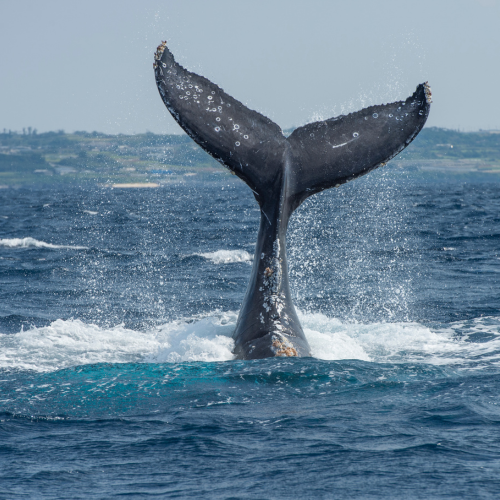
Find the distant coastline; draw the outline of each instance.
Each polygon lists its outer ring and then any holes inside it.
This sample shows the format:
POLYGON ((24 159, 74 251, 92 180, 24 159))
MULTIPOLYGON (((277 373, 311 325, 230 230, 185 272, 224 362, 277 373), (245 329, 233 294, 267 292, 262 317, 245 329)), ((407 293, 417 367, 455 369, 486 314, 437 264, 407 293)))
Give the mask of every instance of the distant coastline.
MULTIPOLYGON (((200 148, 186 135, 161 135, 148 132, 135 135, 108 135, 97 132, 77 132, 70 134, 59 131, 39 134, 29 128, 21 133, 4 130, 0 135, 0 188, 34 184, 40 185, 97 183, 104 186, 153 184, 157 186, 167 183, 198 179, 218 173, 231 174, 200 148)), ((410 146, 400 155, 391 161, 390 165, 404 171, 427 175, 433 173, 456 175, 482 175, 495 179, 500 172, 500 131, 461 132, 452 130, 430 127, 424 129, 410 146)))

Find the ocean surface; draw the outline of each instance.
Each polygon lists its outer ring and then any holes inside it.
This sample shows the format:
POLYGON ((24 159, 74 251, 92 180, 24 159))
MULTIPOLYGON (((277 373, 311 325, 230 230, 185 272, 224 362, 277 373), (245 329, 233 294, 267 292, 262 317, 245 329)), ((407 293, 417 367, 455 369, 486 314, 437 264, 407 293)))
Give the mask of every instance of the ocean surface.
POLYGON ((156 189, 114 189, 94 186, 54 188, 30 187, 0 190, 0 498, 318 498, 493 498, 500 498, 500 182, 494 177, 409 174, 391 167, 308 199, 291 218, 287 249, 294 300, 315 358, 233 361, 231 337, 250 273, 260 213, 250 191, 240 180, 222 173, 164 185, 156 189))

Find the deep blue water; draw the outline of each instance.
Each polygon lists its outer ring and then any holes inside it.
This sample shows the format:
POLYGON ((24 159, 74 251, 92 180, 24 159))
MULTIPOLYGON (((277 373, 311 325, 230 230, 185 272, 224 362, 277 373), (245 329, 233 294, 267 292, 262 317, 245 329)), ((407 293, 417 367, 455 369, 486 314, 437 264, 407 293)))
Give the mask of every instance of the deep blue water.
POLYGON ((408 176, 389 168, 309 199, 292 217, 287 246, 294 299, 315 358, 233 361, 231 336, 250 272, 259 214, 249 189, 237 179, 219 173, 199 181, 194 177, 155 189, 114 189, 98 187, 0 189, 0 498, 112 498, 116 497, 203 498, 496 498, 500 497, 500 181, 448 176, 408 176))

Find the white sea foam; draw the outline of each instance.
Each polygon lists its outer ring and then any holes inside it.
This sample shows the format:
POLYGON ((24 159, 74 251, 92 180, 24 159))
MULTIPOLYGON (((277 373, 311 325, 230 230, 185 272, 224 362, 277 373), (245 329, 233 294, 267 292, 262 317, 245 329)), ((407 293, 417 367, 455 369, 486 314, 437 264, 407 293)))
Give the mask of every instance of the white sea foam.
POLYGON ((77 320, 55 320, 50 326, 31 329, 14 334, 0 334, 0 368, 16 368, 43 371, 51 371, 78 365, 97 363, 207 361, 221 361, 233 359, 232 350, 234 346, 231 336, 236 320, 236 313, 224 313, 187 321, 175 321, 147 331, 135 331, 120 325, 110 328, 104 328, 77 320))
POLYGON ((144 361, 153 362, 207 361, 224 361, 233 359, 232 351, 234 347, 232 336, 237 318, 237 313, 231 312, 206 317, 189 323, 183 322, 177 322, 164 325, 158 329, 158 335, 162 341, 157 350, 146 357, 144 361))
POLYGON ((70 249, 81 250, 88 249, 88 247, 81 246, 61 245, 57 245, 37 240, 31 237, 25 237, 27 238, 22 238, 0 239, 0 246, 11 248, 37 248, 60 249, 70 249))
POLYGON ((215 264, 226 264, 230 263, 251 262, 253 261, 253 255, 243 250, 218 250, 214 252, 204 253, 199 253, 195 254, 213 262, 215 264))
MULTIPOLYGON (((217 312, 207 316, 176 321, 145 331, 130 330, 121 325, 109 329, 75 320, 58 320, 46 327, 34 328, 14 334, 0 334, 0 368, 14 368, 50 371, 78 365, 104 362, 111 363, 135 362, 172 363, 187 361, 227 361, 233 359, 232 351, 234 344, 232 337, 237 318, 237 312, 221 313, 217 312)), ((467 322, 457 322, 444 329, 432 329, 417 323, 347 323, 318 313, 310 314, 300 313, 300 318, 314 357, 326 360, 356 359, 381 363, 420 363, 465 367, 500 362, 500 318, 480 318, 467 322), (472 342, 471 335, 478 333, 487 334, 489 338, 486 342, 472 342)))
POLYGON ((98 215, 98 212, 96 211, 87 210, 83 210, 83 212, 88 214, 91 215, 98 215))
POLYGON ((346 323, 317 314, 299 314, 304 330, 309 342, 314 356, 321 359, 343 359, 350 358, 383 363, 425 363, 437 365, 460 365, 465 366, 500 361, 500 318, 479 318, 465 322, 455 322, 444 328, 433 329, 415 322, 387 323, 346 323), (470 336, 477 333, 486 334, 490 337, 487 342, 472 342, 470 336))

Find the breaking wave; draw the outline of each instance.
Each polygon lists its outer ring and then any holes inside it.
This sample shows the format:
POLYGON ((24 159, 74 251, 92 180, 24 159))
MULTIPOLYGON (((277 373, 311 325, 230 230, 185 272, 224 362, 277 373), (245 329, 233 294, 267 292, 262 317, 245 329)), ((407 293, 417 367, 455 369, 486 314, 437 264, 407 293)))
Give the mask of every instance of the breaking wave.
POLYGON ((251 262, 253 261, 253 255, 243 250, 218 250, 214 252, 203 253, 199 253, 195 254, 213 262, 215 264, 226 264, 230 263, 251 262))
MULTIPOLYGON (((101 327, 78 320, 56 320, 48 326, 34 328, 14 334, 0 334, 0 368, 51 371, 85 364, 138 362, 151 363, 174 363, 188 361, 212 362, 232 360, 234 343, 232 337, 237 318, 237 312, 215 312, 207 316, 173 321, 146 331, 135 331, 120 325, 110 328, 101 327)), ((325 360, 355 359, 378 363, 419 363, 473 367, 496 363, 500 360, 500 318, 479 318, 466 322, 457 322, 445 328, 432 328, 416 323, 348 323, 317 313, 299 313, 300 318, 314 357, 325 360)))
POLYGON ((27 238, 22 238, 0 239, 0 246, 11 248, 36 248, 59 249, 66 249, 85 250, 89 248, 82 246, 61 245, 57 245, 37 240, 31 237, 25 237, 27 238))

